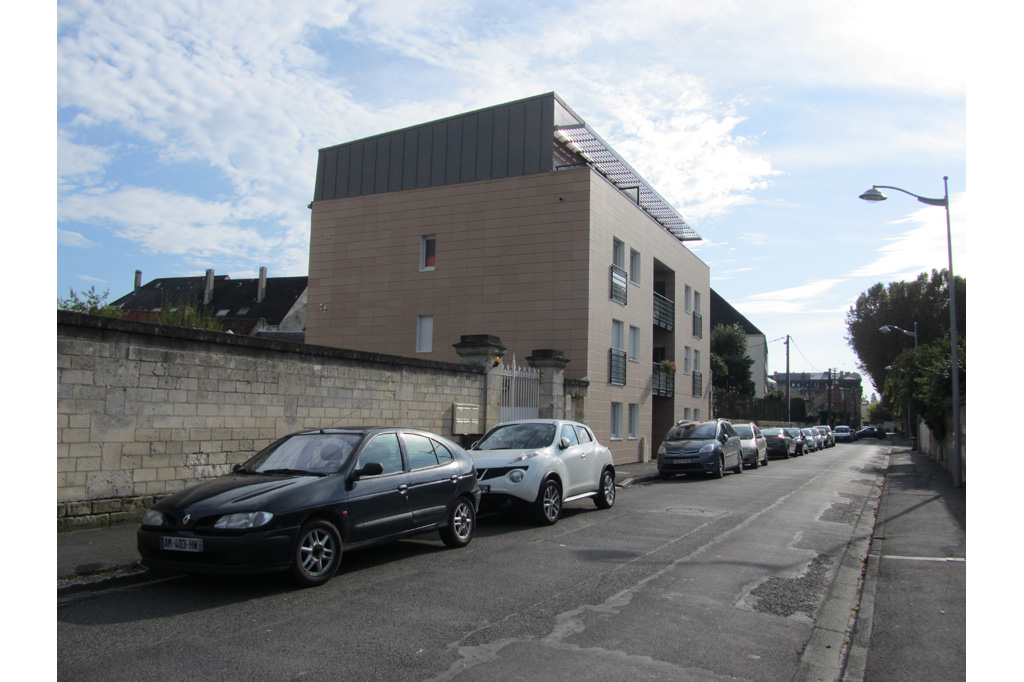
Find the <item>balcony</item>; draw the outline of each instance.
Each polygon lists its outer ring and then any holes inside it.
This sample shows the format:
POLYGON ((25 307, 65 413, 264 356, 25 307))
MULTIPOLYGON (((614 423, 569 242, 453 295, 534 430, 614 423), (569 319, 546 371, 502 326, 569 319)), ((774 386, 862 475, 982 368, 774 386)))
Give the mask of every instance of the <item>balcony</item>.
POLYGON ((674 396, 675 372, 667 372, 662 369, 660 363, 654 363, 653 367, 652 382, 652 392, 654 396, 669 397, 674 396))
POLYGON ((670 332, 674 331, 675 310, 673 301, 655 292, 654 294, 653 313, 653 325, 670 332))
POLYGON ((693 381, 693 389, 692 396, 701 396, 703 392, 703 384, 702 373, 699 371, 695 371, 692 373, 693 381))
POLYGON ((626 381, 626 375, 627 355, 626 351, 613 348, 609 350, 609 384, 620 385, 625 385, 626 381))
POLYGON ((697 338, 702 338, 703 325, 702 322, 702 317, 701 313, 695 311, 692 313, 693 325, 693 336, 697 338))
POLYGON ((610 268, 610 298, 614 301, 623 305, 627 304, 627 286, 628 278, 627 273, 623 268, 613 265, 610 268))

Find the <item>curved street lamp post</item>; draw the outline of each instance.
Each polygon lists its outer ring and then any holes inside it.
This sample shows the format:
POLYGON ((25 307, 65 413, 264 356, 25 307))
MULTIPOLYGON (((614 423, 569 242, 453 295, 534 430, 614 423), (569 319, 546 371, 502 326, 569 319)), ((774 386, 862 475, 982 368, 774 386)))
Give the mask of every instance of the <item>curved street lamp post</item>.
MULTIPOLYGON (((954 277, 952 252, 948 186, 948 176, 943 176, 945 196, 941 198, 932 198, 924 197, 894 186, 874 185, 868 190, 861 194, 859 198, 871 202, 882 202, 887 198, 879 189, 895 190, 914 197, 920 202, 928 205, 944 207, 946 212, 948 264, 948 285, 950 312, 951 362, 953 403, 954 450, 951 465, 954 487, 959 487, 962 483, 962 452, 960 408, 960 390, 958 366, 958 340, 954 277)), ((915 325, 915 341, 916 345, 916 323, 915 325)), ((910 334, 904 330, 899 331, 910 334)))

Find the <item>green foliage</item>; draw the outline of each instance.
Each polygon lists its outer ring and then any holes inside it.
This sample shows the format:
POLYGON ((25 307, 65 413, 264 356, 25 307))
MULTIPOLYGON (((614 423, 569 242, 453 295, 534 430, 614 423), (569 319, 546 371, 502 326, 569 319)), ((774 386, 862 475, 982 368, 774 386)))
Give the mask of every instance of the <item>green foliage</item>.
MULTIPOLYGON (((940 439, 944 439, 948 431, 946 420, 952 409, 952 384, 950 342, 947 338, 935 343, 904 351, 893 364, 885 382, 883 394, 887 402, 893 405, 895 413, 903 415, 908 406, 924 420, 930 430, 940 439)), ((965 399, 966 375, 966 344, 962 337, 959 341, 958 364, 960 377, 961 399, 965 399)))
POLYGON ((883 402, 876 402, 869 405, 868 410, 868 417, 870 422, 879 424, 884 422, 893 420, 893 411, 888 408, 883 402))
MULTIPOLYGON (((884 385, 887 374, 885 367, 891 365, 902 351, 914 347, 913 339, 899 332, 884 334, 878 330, 884 325, 895 325, 912 332, 917 322, 918 344, 924 346, 949 337, 950 314, 947 281, 947 270, 922 273, 913 281, 890 282, 887 286, 877 283, 860 295, 846 315, 847 334, 846 340, 858 357, 860 369, 868 375, 876 387, 880 388, 884 385)), ((966 337, 966 281, 958 276, 955 282, 958 317, 957 325, 960 338, 966 337)))
POLYGON ((69 297, 64 299, 57 298, 57 308, 69 311, 111 317, 123 317, 123 311, 107 307, 106 300, 109 295, 109 289, 100 294, 96 290, 95 286, 91 286, 89 290, 80 294, 69 288, 69 297))
POLYGON ((712 383, 715 390, 723 390, 753 396, 755 389, 755 384, 751 377, 751 368, 754 360, 746 356, 747 340, 746 334, 740 324, 716 325, 711 331, 711 353, 712 383))
POLYGON ((767 393, 764 397, 765 400, 780 402, 784 401, 785 395, 777 389, 773 389, 767 393))
POLYGON ((801 422, 806 420, 808 412, 807 408, 807 404, 804 398, 800 397, 791 397, 790 404, 790 414, 793 421, 801 422))
POLYGON ((175 306, 165 305, 162 310, 152 321, 159 324, 211 331, 224 331, 220 321, 209 312, 192 303, 186 303, 175 306))

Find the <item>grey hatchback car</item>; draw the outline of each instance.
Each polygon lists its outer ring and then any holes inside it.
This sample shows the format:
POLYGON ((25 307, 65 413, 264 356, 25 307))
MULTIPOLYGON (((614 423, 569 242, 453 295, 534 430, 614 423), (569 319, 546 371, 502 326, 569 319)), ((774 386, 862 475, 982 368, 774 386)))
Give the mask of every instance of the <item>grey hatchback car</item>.
POLYGON ((659 448, 657 458, 658 471, 662 479, 667 479, 676 474, 691 474, 695 473, 710 474, 716 478, 723 478, 726 467, 735 473, 743 473, 743 460, 740 436, 729 421, 721 419, 715 421, 694 422, 690 421, 680 421, 669 430, 659 448))

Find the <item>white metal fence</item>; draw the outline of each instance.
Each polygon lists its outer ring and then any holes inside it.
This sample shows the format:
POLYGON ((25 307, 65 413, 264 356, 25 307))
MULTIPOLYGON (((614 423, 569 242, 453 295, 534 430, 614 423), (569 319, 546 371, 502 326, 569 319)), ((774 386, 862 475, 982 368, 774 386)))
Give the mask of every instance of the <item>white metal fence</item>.
POLYGON ((511 364, 502 364, 502 388, 500 405, 502 422, 519 419, 536 419, 539 415, 540 389, 540 370, 524 366, 517 366, 514 354, 511 364))

